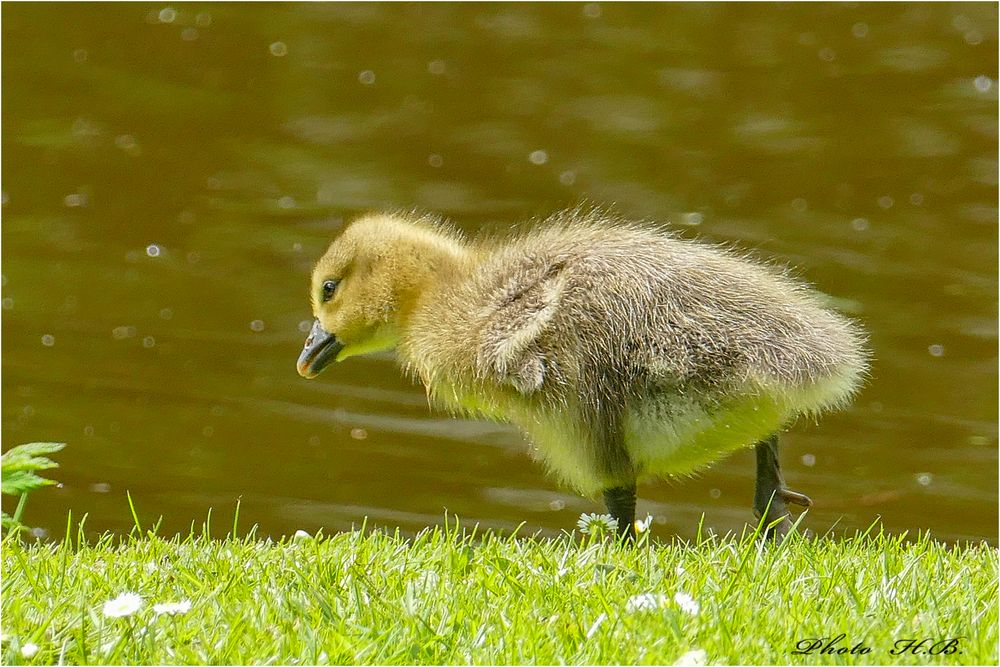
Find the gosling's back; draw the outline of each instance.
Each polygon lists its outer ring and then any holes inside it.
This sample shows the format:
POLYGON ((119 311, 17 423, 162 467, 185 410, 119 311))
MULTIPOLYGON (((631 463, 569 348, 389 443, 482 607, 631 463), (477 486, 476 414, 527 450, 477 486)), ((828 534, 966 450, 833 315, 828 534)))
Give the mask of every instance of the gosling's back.
POLYGON ((482 242, 475 250, 479 258, 462 279, 443 286, 427 300, 412 324, 413 344, 453 373, 473 381, 507 384, 525 394, 547 388, 549 398, 563 398, 562 390, 601 388, 578 386, 577 380, 595 372, 614 397, 639 392, 640 399, 650 387, 691 388, 703 392, 777 392, 795 395, 835 377, 843 380, 836 391, 811 397, 799 408, 818 411, 847 400, 865 370, 864 337, 854 323, 826 308, 816 294, 778 271, 709 245, 681 240, 660 230, 620 224, 612 226, 598 219, 569 220, 558 218, 520 237, 482 242))
POLYGON ((557 216, 524 235, 469 244, 469 262, 460 273, 428 290, 404 332, 400 347, 402 357, 441 402, 453 408, 474 410, 516 422, 526 429, 544 459, 561 478, 587 494, 639 475, 685 473, 734 448, 752 444, 799 414, 816 412, 845 403, 857 386, 866 364, 862 333, 853 323, 827 309, 812 291, 776 270, 710 245, 683 240, 660 230, 570 212, 557 216))

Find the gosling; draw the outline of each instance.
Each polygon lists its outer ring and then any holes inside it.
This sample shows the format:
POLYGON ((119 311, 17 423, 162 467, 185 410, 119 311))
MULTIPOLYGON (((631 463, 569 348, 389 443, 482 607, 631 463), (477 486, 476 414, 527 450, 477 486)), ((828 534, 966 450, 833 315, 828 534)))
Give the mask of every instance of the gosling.
POLYGON ((826 308, 817 294, 776 270, 717 247, 681 239, 664 230, 612 219, 598 212, 578 209, 556 214, 531 231, 500 239, 468 239, 444 222, 423 215, 369 214, 346 226, 314 267, 310 295, 315 321, 296 365, 302 377, 313 378, 335 360, 394 348, 404 370, 424 384, 431 401, 455 414, 479 415, 516 424, 526 433, 544 464, 561 481, 587 497, 602 495, 623 539, 635 540, 636 481, 688 475, 731 451, 754 445, 756 452, 756 488, 752 505, 768 536, 782 538, 791 526, 787 504, 812 505, 809 497, 786 489, 779 466, 777 433, 798 417, 845 406, 865 375, 867 359, 862 331, 852 322, 826 308))

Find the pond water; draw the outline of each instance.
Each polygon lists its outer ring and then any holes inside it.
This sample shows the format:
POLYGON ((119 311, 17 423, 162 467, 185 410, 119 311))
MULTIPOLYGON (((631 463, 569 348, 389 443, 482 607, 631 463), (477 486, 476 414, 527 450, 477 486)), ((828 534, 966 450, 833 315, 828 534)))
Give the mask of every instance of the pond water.
MULTIPOLYGON (((33 494, 25 519, 58 536, 70 510, 92 530, 129 530, 128 490, 145 525, 162 516, 162 532, 184 531, 214 511, 216 533, 225 534, 240 497, 242 529, 256 522, 261 534, 345 530, 361 522, 407 532, 443 523, 445 511, 486 528, 555 534, 600 505, 560 488, 530 461, 521 435, 507 425, 453 420, 429 409, 423 389, 402 378, 390 355, 352 359, 307 382, 294 369, 310 317, 307 287, 311 266, 344 221, 363 211, 414 208, 444 214, 464 230, 490 232, 585 201, 610 206, 624 216, 672 223, 685 236, 730 243, 792 266, 868 329, 874 357, 871 379, 850 410, 794 426, 782 441, 788 484, 815 499, 806 524, 817 532, 863 529, 879 516, 890 531, 929 530, 941 540, 997 540, 997 10, 995 4, 273 4, 3 4, 2 433, 4 446, 39 440, 68 442, 52 475, 63 485, 33 494)), ((657 536, 693 536, 703 513, 706 530, 739 530, 751 517, 754 459, 748 450, 690 479, 640 486, 639 514, 653 514, 657 536)))

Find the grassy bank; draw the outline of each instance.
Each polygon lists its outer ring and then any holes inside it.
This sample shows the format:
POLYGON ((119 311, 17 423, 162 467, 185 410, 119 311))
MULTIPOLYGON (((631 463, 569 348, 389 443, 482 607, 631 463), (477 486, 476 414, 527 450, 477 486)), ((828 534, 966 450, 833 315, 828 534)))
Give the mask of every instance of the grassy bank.
POLYGON ((997 556, 987 545, 951 549, 924 538, 913 543, 877 534, 838 541, 792 538, 779 547, 761 548, 751 537, 623 548, 593 538, 517 539, 467 535, 457 530, 433 529, 411 539, 357 532, 277 543, 250 538, 211 540, 198 536, 168 540, 148 536, 119 543, 111 536, 89 545, 22 544, 8 535, 3 544, 3 663, 171 664, 508 663, 771 664, 995 664, 997 660, 997 556), (808 639, 841 635, 832 648, 849 650, 859 643, 871 652, 793 654, 808 639), (911 650, 898 654, 903 640, 914 640, 911 650))

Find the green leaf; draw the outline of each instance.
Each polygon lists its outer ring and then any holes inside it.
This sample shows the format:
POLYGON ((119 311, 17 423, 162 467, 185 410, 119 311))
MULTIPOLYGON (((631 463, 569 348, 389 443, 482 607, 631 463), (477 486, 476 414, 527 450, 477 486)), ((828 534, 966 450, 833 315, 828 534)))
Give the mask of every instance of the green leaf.
POLYGON ((18 456, 22 455, 31 456, 35 456, 55 453, 61 450, 65 447, 65 443, 41 442, 35 442, 15 446, 3 454, 2 458, 6 459, 9 456, 18 456))
POLYGON ((37 471, 58 467, 57 463, 42 455, 59 451, 66 445, 62 443, 49 443, 39 442, 20 445, 12 448, 0 456, 0 475, 2 475, 2 492, 6 494, 21 494, 43 486, 50 485, 55 482, 33 474, 37 471))
POLYGON ((18 522, 4 512, 2 515, 2 528, 6 530, 24 530, 25 528, 18 522))
POLYGON ((62 449, 65 445, 61 443, 28 443, 12 448, 0 456, 0 463, 3 473, 18 470, 38 470, 57 467, 55 463, 41 455, 53 453, 62 449))
POLYGON ((2 493, 15 495, 27 492, 45 486, 55 484, 52 480, 40 477, 31 472, 21 470, 10 473, 4 472, 2 480, 2 493))

